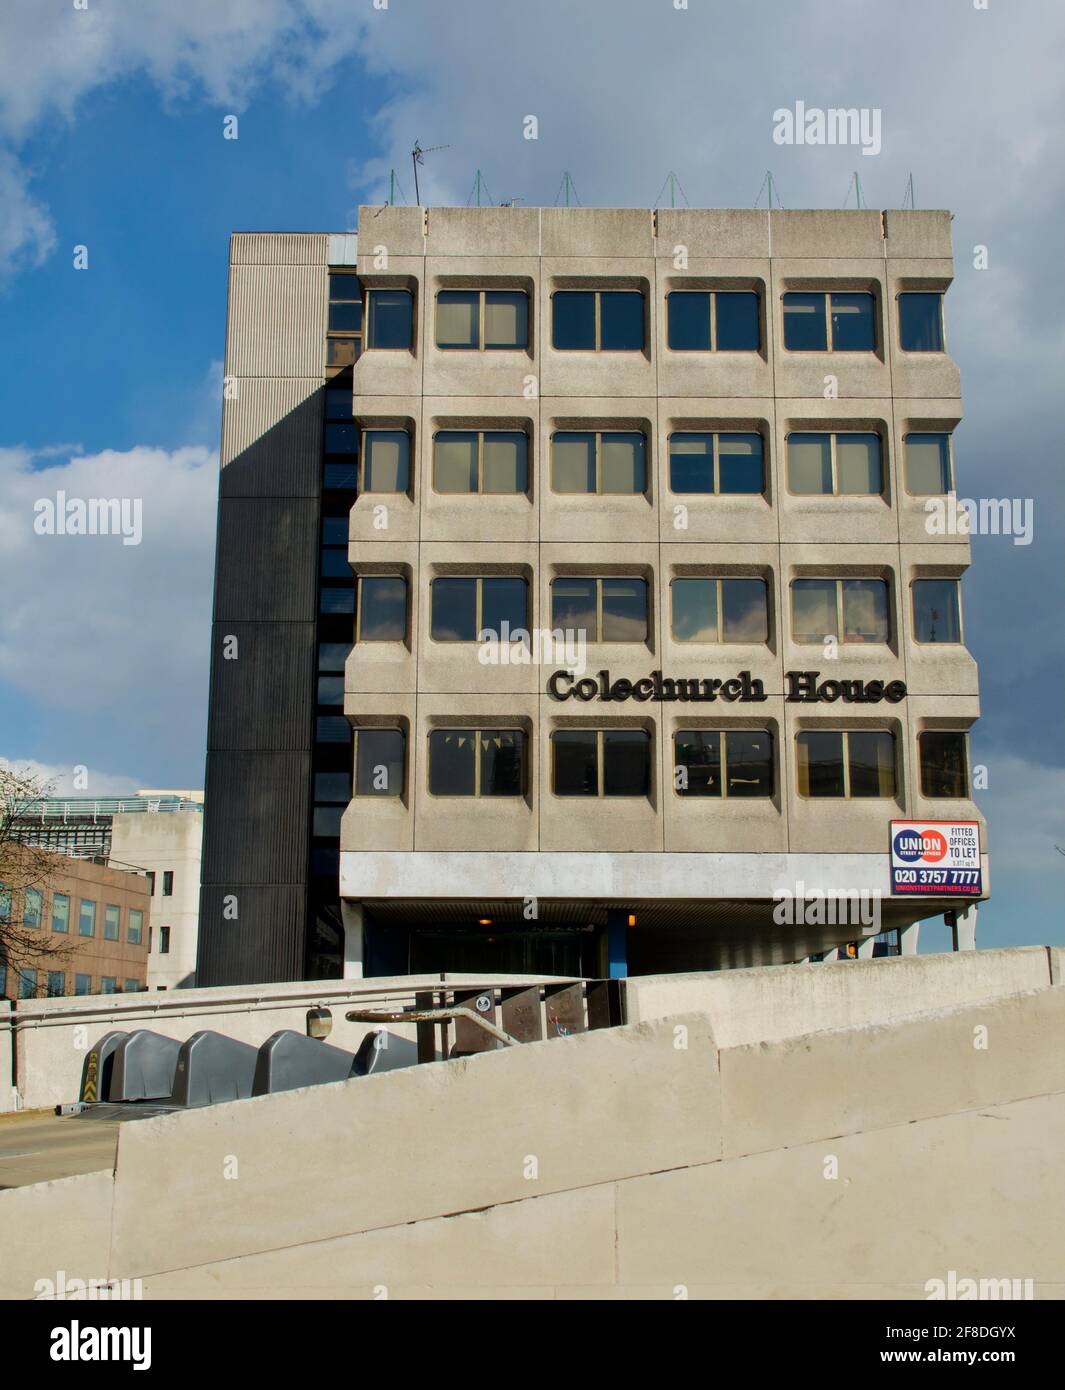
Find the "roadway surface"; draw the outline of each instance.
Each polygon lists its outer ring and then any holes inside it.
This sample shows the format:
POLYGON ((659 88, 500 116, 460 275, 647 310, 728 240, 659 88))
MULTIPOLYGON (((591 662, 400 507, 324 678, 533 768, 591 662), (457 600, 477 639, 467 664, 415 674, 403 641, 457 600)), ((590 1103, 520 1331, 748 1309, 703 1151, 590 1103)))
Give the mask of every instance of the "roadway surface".
POLYGON ((119 1121, 57 1116, 48 1110, 0 1116, 0 1189, 23 1186, 101 1170, 114 1170, 119 1121))

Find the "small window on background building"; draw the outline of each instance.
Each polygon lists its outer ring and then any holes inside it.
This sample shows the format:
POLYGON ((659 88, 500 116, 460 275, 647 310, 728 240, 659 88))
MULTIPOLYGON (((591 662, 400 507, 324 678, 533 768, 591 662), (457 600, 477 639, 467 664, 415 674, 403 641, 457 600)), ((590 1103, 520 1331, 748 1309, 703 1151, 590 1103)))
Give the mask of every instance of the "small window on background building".
POLYGON ((326 351, 326 367, 337 370, 353 365, 360 356, 362 344, 363 316, 362 289, 357 274, 332 270, 329 276, 329 302, 326 351))
POLYGON ((104 976, 101 979, 101 994, 113 994, 117 992, 117 978, 104 976))
POLYGON ((815 433, 791 432, 787 439, 788 488, 793 494, 804 495, 880 495, 883 490, 880 436, 874 433, 815 433))
POLYGON ((618 796, 647 797, 650 788, 651 762, 651 735, 643 729, 565 729, 555 731, 551 736, 553 763, 553 787, 555 796, 618 796))
POLYGON ((408 589, 406 577, 400 575, 360 575, 357 584, 357 597, 356 642, 403 642, 407 636, 407 605, 408 589))
POLYGON ((912 585, 914 640, 920 643, 961 643, 960 584, 957 579, 944 578, 916 579, 912 585))
POLYGON ((115 905, 106 905, 105 910, 103 930, 103 940, 119 941, 120 931, 120 908, 115 905))
POLYGON ((18 970, 18 976, 19 984, 18 991, 20 999, 33 999, 37 997, 38 977, 38 972, 35 968, 23 967, 18 970))
POLYGON ((144 988, 137 979, 124 979, 124 993, 139 992, 144 988))
POLYGON ((506 729, 444 728, 432 730, 429 737, 429 792, 437 796, 519 796, 525 791, 526 738, 522 730, 506 729))
POLYGON ((763 441, 759 433, 716 433, 676 432, 669 439, 670 488, 674 493, 731 495, 746 494, 762 494, 764 490, 763 441))
POLYGON ((551 583, 552 627, 581 634, 584 641, 621 642, 647 642, 649 634, 648 582, 641 577, 621 577, 599 578, 575 576, 557 578, 551 583))
POLYGON ((405 732, 398 728, 382 728, 360 727, 355 732, 355 780, 354 793, 357 797, 374 795, 399 796, 403 794, 405 781, 405 732))
POLYGON ((69 930, 70 908, 70 897, 64 894, 54 893, 52 899, 51 930, 56 933, 67 934, 69 930))
POLYGON ((942 294, 926 292, 903 292, 898 295, 899 335, 901 350, 909 352, 944 352, 942 294))
POLYGON ((798 734, 796 740, 798 792, 801 796, 813 798, 878 798, 895 797, 895 735, 886 731, 864 730, 808 730, 798 734))
POLYGON ((164 871, 163 876, 163 881, 162 896, 171 896, 173 893, 174 879, 174 875, 173 871, 164 871))
POLYGON ((645 347, 644 296, 639 290, 558 290, 552 296, 552 343, 555 350, 576 351, 643 351, 645 347))
POLYGON ((127 924, 127 943, 138 945, 142 943, 143 928, 143 910, 129 909, 127 924))
POLYGON ((405 430, 365 430, 363 441, 363 473, 361 490, 365 493, 408 493, 410 486, 410 436, 405 430))
POLYGON ((444 290, 437 293, 436 338, 437 346, 444 349, 489 350, 522 349, 528 345, 528 297, 522 291, 444 290))
POLYGON ((921 795, 927 798, 968 799, 970 795, 967 736, 964 731, 923 731, 918 738, 921 795))
POLYGON ((160 927, 160 939, 159 948, 160 954, 167 954, 170 952, 171 930, 170 926, 165 925, 160 927))
POLYGON ((527 472, 528 438, 522 431, 461 431, 441 430, 434 435, 433 487, 440 494, 518 494, 527 492, 528 483, 527 472))
POLYGON ((667 295, 667 345, 672 351, 759 351, 761 342, 757 292, 749 291, 674 291, 667 295))
POLYGON ((40 929, 43 907, 43 895, 40 890, 33 888, 26 888, 24 894, 23 919, 23 926, 34 929, 40 929))
POLYGON ((528 624, 528 584, 523 576, 447 576, 434 578, 431 583, 431 604, 430 637, 436 642, 474 642, 482 640, 481 634, 487 632, 504 641, 503 633, 526 629, 528 624))
POLYGON ((410 350, 413 342, 413 299, 410 291, 399 289, 372 289, 367 292, 367 319, 366 348, 374 349, 410 350))
POLYGON ((150 871, 145 874, 149 885, 149 892, 150 896, 155 897, 156 872, 150 871))
POLYGON ((65 995, 65 971, 49 971, 47 978, 47 997, 51 998, 62 997, 65 995))
POLYGON ((74 993, 79 996, 91 994, 91 975, 79 973, 75 975, 75 986, 74 993))
POLYGON ((732 729, 727 731, 682 730, 675 733, 673 784, 678 795, 691 796, 736 798, 769 797, 773 791, 773 743, 770 731, 732 729))
POLYGON ((6 924, 11 920, 12 912, 12 890, 10 886, 0 881, 0 923, 6 924))
POLYGON ((622 431, 602 432, 557 431, 553 434, 551 444, 551 469, 552 489, 558 494, 612 494, 630 495, 646 493, 646 439, 642 433, 622 431))
POLYGON ((793 579, 791 586, 792 616, 792 639, 798 643, 823 643, 825 637, 832 636, 846 643, 886 643, 890 640, 889 623, 888 586, 883 579, 817 579, 793 579))
POLYGON ((875 323, 875 303, 873 295, 867 292, 817 292, 786 293, 783 297, 784 345, 788 351, 875 351, 877 343, 875 323))
POLYGON ((675 578, 671 584, 671 628, 674 639, 683 642, 763 644, 768 641, 767 585, 762 578, 695 578, 675 578))
POLYGON ((96 911, 96 901, 82 900, 80 904, 78 932, 81 937, 95 937, 96 911))
POLYGON ((949 493, 953 488, 951 458, 950 435, 946 433, 913 433, 905 435, 905 484, 907 492, 916 496, 943 495, 949 493))

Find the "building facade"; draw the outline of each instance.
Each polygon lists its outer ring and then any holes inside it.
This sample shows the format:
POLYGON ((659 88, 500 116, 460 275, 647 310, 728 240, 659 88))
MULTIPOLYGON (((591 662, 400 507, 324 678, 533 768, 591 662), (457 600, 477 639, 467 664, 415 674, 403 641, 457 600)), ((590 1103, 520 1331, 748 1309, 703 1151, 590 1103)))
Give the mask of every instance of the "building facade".
POLYGON ((148 879, 142 874, 108 866, 87 858, 49 852, 38 856, 24 846, 7 846, 4 868, 11 882, 0 882, 0 996, 16 999, 139 992, 147 990, 151 901, 148 879), (33 941, 33 955, 3 948, 3 923, 11 923, 19 936, 33 941))
POLYGON ((971 916, 988 886, 984 824, 972 799, 968 732, 979 713, 976 665, 965 644, 959 583, 971 558, 965 529, 951 524, 961 383, 947 348, 944 303, 952 275, 949 213, 366 207, 354 235, 238 235, 232 239, 198 983, 207 984, 316 975, 506 969, 593 975, 717 968, 801 959, 948 911, 971 916), (974 872, 908 893, 891 869, 901 820, 967 826, 974 872))

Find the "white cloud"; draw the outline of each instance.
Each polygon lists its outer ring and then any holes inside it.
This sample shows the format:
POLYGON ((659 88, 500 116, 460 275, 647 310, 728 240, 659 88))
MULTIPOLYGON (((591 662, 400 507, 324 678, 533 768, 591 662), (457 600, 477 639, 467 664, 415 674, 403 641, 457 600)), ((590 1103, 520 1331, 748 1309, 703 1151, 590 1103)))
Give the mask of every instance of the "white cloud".
POLYGON ((0 278, 24 266, 36 266, 43 262, 56 244, 56 235, 50 216, 45 207, 29 192, 29 174, 10 151, 0 148, 0 278))
POLYGON ((31 777, 46 790, 46 795, 101 798, 134 795, 141 784, 135 778, 101 772, 92 768, 80 769, 76 775, 74 767, 41 763, 35 760, 0 756, 0 767, 31 777), (77 787, 74 781, 77 774, 77 787))

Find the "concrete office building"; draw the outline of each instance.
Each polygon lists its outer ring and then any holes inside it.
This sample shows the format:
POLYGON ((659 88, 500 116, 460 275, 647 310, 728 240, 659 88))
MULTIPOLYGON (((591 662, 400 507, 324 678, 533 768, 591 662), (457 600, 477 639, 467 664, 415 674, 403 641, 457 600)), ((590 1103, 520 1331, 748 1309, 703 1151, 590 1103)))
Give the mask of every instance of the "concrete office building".
POLYGON ((198 984, 464 969, 594 975, 706 969, 795 961, 881 929, 905 933, 923 918, 957 910, 970 925, 988 882, 982 820, 972 798, 968 732, 979 713, 976 666, 964 643, 959 582, 971 559, 967 535, 936 524, 956 485, 951 436, 960 419, 959 373, 947 350, 943 302, 953 274, 947 212, 396 208, 362 207, 358 235, 244 234, 232 237, 198 984), (969 823, 972 869, 911 897, 892 873, 893 821, 969 823))

